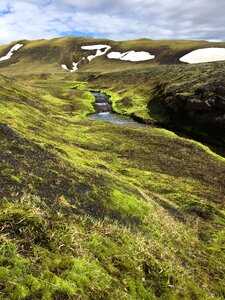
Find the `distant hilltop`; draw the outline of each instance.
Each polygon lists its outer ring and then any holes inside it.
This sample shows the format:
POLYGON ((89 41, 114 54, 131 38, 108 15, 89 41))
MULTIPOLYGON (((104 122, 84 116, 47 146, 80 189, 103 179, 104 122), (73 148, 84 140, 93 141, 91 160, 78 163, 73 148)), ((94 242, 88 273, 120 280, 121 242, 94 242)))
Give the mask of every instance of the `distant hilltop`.
POLYGON ((204 63, 225 60, 225 42, 220 43, 203 41, 169 40, 150 40, 146 39, 126 41, 115 41, 104 39, 99 39, 76 37, 64 37, 50 40, 18 41, 0 47, 0 70, 2 74, 10 74, 45 73, 59 72, 94 71, 103 72, 107 69, 116 70, 137 69, 145 67, 149 67, 160 64, 204 63))

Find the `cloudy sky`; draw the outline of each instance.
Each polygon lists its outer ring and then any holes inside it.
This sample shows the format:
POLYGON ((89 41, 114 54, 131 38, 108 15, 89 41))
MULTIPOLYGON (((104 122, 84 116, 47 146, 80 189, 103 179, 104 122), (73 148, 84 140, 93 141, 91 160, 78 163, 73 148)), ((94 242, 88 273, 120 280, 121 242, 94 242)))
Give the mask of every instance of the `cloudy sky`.
POLYGON ((0 0, 0 44, 4 44, 19 39, 30 39, 51 38, 60 36, 71 35, 99 37, 103 37, 118 40, 143 38, 160 39, 199 39, 225 41, 225 0, 156 0, 45 0, 0 0))

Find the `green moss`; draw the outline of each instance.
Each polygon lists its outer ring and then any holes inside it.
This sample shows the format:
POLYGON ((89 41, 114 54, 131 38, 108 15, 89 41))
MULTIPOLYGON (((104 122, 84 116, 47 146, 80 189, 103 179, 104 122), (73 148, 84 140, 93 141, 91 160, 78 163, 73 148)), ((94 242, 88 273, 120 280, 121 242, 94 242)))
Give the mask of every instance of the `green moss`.
POLYGON ((24 84, 1 77, 0 106, 0 141, 2 160, 0 171, 0 202, 1 245, 0 250, 0 297, 8 299, 112 299, 218 299, 223 298, 224 266, 224 161, 199 143, 179 137, 171 131, 152 127, 127 127, 91 120, 85 116, 93 111, 93 96, 86 90, 99 89, 110 94, 115 110, 126 114, 133 114, 151 122, 147 105, 152 96, 152 90, 158 81, 171 76, 172 72, 178 72, 179 68, 169 66, 164 69, 152 67, 139 73, 140 77, 134 72, 96 75, 94 80, 87 85, 88 77, 94 74, 41 76, 36 75, 24 84))
POLYGON ((11 177, 15 182, 20 183, 21 183, 21 179, 13 175, 11 177))
POLYGON ((7 280, 9 277, 9 272, 8 268, 4 267, 0 267, 0 280, 3 281, 7 280))
POLYGON ((119 211, 123 212, 131 216, 144 218, 143 217, 147 214, 148 210, 148 206, 144 203, 143 199, 138 200, 134 195, 130 195, 125 193, 122 191, 118 190, 114 190, 111 197, 112 201, 111 205, 116 209, 119 211))

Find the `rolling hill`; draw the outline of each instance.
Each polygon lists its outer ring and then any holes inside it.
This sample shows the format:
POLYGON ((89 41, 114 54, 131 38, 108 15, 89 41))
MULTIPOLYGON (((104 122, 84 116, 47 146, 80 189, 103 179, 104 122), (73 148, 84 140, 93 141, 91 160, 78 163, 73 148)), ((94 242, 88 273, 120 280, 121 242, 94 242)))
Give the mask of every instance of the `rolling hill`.
POLYGON ((218 153, 224 153, 225 140, 224 99, 225 62, 221 61, 209 63, 189 64, 180 62, 180 58, 194 50, 205 48, 225 48, 225 43, 211 43, 203 41, 161 41, 143 40, 119 42, 109 40, 67 37, 50 40, 28 41, 18 41, 0 47, 0 141, 1 145, 0 184, 0 240, 0 298, 5 299, 158 299, 223 299, 225 295, 224 283, 225 277, 224 232, 225 218, 225 158, 211 150, 215 145, 218 153), (92 90, 109 94, 114 111, 119 114, 129 115, 146 126, 123 126, 91 119, 87 116, 94 111, 92 90), (148 60, 138 61, 107 58, 112 51, 122 58, 144 57, 143 52, 149 53, 148 60), (81 49, 95 45, 109 45, 110 49, 81 49), (71 72, 61 66, 65 65, 70 71, 79 60, 78 70, 71 72), (209 148, 199 141, 209 144, 209 148), (88 56, 97 56, 90 60, 88 56))
POLYGON ((98 39, 71 37, 66 37, 62 38, 56 38, 51 40, 19 41, 4 46, 0 46, 0 58, 8 53, 14 45, 19 44, 24 45, 19 50, 15 52, 9 60, 0 61, 1 74, 16 75, 50 73, 62 73, 61 64, 65 64, 71 66, 74 61, 76 62, 90 54, 95 54, 96 51, 84 50, 80 47, 85 46, 103 44, 111 47, 110 52, 119 52, 123 53, 131 50, 136 51, 146 51, 155 56, 155 59, 134 64, 129 62, 113 60, 108 59, 106 55, 99 57, 89 63, 85 61, 81 67, 81 71, 92 72, 122 71, 123 70, 148 68, 155 65, 164 64, 177 64, 182 63, 178 60, 186 54, 194 50, 204 48, 218 47, 225 48, 225 43, 215 43, 203 41, 173 41, 169 40, 165 41, 159 41, 143 39, 139 40, 119 42, 103 39, 98 39))

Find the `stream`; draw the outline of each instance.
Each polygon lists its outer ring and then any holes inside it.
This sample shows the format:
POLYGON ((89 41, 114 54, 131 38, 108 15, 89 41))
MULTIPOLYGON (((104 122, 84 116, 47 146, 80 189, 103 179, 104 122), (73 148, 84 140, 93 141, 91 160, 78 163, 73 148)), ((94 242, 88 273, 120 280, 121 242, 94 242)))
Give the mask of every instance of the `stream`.
MULTIPOLYGON (((92 93, 95 98, 94 106, 95 110, 95 113, 89 115, 90 118, 95 120, 99 120, 112 123, 115 124, 131 126, 154 126, 152 125, 147 125, 139 123, 133 120, 131 117, 118 114, 113 111, 111 101, 109 100, 109 96, 103 93, 97 92, 92 92, 92 93)), ((225 151, 224 147, 215 146, 207 143, 202 142, 202 144, 206 145, 207 146, 214 152, 218 154, 223 157, 225 157, 225 151)), ((189 136, 183 133, 176 131, 172 131, 175 132, 178 136, 189 139, 194 139, 189 136)))
POLYGON ((109 96, 103 93, 97 92, 92 92, 92 93, 95 98, 94 108, 96 113, 92 114, 89 115, 89 117, 96 120, 100 120, 112 123, 121 125, 136 126, 146 126, 142 124, 134 121, 131 117, 117 114, 118 113, 113 112, 112 105, 109 99, 109 96))

